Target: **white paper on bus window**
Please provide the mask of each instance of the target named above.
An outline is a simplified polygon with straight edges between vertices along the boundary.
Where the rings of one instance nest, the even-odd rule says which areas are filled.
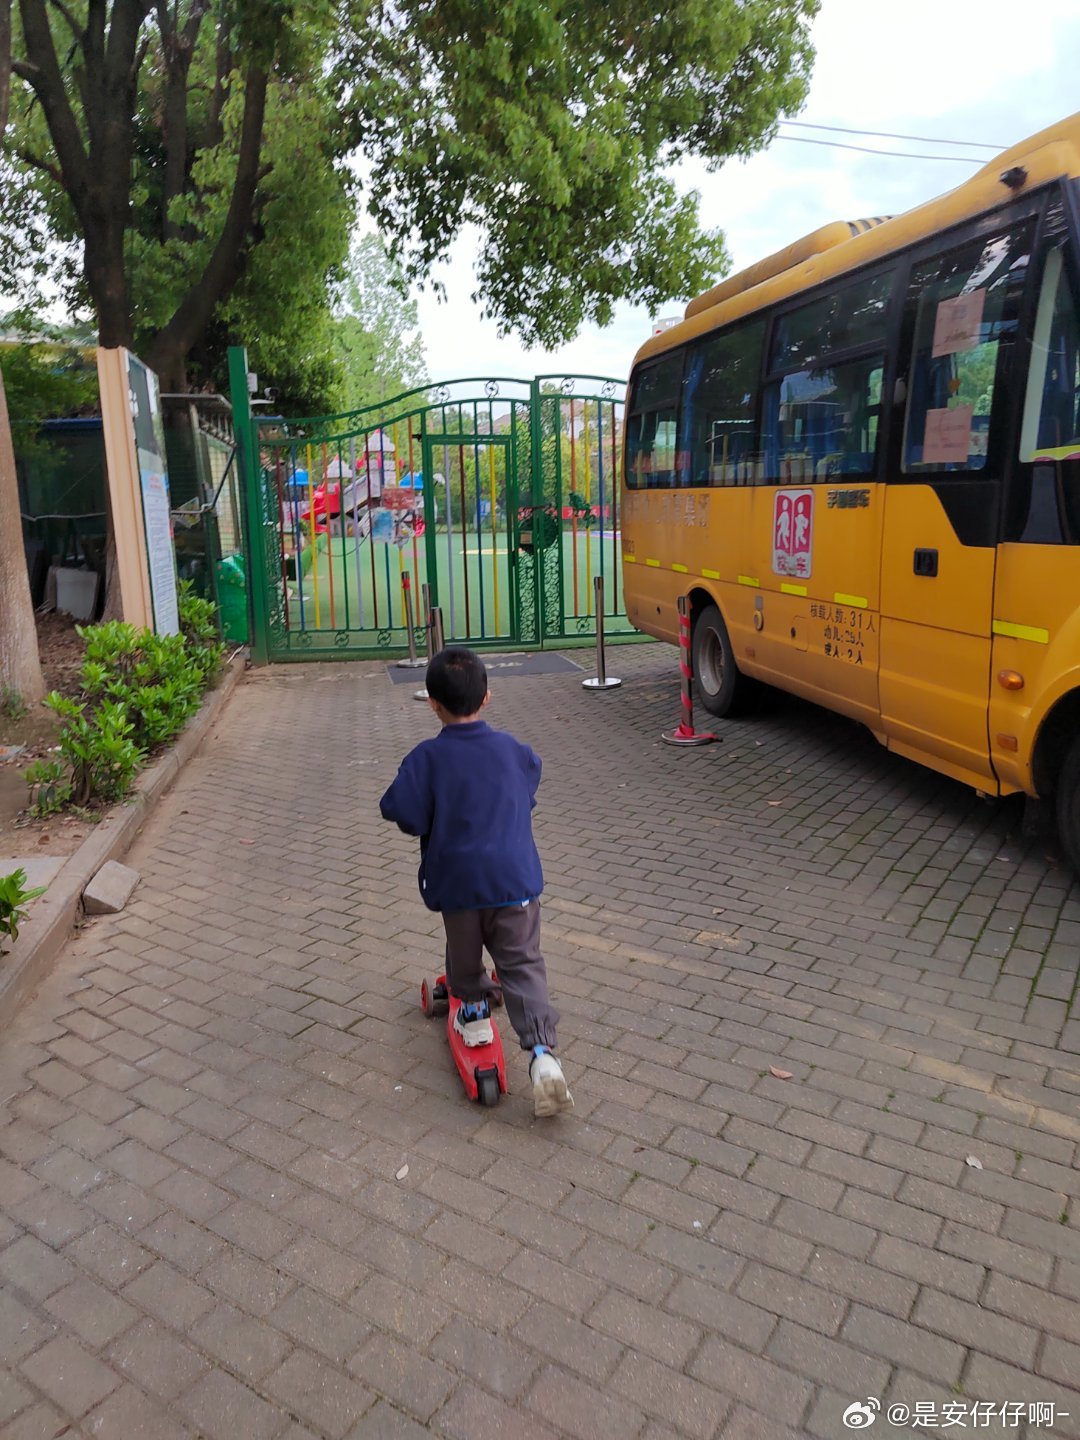
[[[964,405],[953,408],[932,409],[927,411],[922,458],[923,463],[934,463],[943,464],[954,463],[967,464],[971,449],[973,405]]]
[[[980,332],[986,293],[985,289],[978,289],[939,303],[936,313],[932,352],[932,356],[936,358],[973,349],[980,343]]]

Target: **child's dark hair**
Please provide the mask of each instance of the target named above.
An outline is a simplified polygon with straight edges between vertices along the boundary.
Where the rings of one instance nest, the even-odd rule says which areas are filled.
[[[488,692],[486,668],[479,656],[467,648],[452,646],[444,649],[434,656],[427,667],[425,685],[429,696],[455,717],[471,715],[479,711]]]

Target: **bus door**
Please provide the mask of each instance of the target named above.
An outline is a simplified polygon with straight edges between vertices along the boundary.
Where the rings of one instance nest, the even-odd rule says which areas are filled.
[[[1080,310],[1076,272],[1068,248],[1065,216],[1060,200],[1049,208],[1044,225],[1031,326],[1031,350],[1020,420],[1017,461],[1008,486],[995,583],[990,720],[991,755],[1003,789],[1033,789],[1031,765],[1035,733],[1053,702],[1080,682]]]
[[[880,674],[881,723],[888,746],[981,789],[998,789],[989,754],[988,717],[996,552],[1008,443],[1010,378],[1019,306],[1030,258],[1034,221],[1029,214],[1004,223],[998,214],[963,241],[913,264],[903,316],[882,548]]]

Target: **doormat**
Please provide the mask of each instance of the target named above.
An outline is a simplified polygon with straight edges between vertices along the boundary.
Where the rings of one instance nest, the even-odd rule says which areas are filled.
[[[524,676],[528,677],[552,674],[580,672],[584,668],[562,655],[546,652],[537,652],[517,655],[481,655],[490,678],[497,679]],[[392,664],[387,666],[388,674],[394,683],[401,684],[422,685],[423,669],[400,668]]]

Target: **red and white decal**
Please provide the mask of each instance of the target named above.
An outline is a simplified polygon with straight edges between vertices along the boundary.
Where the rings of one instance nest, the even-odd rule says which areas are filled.
[[[773,570],[776,575],[805,578],[811,575],[814,491],[810,489],[783,489],[776,492],[774,507],[773,530]]]

